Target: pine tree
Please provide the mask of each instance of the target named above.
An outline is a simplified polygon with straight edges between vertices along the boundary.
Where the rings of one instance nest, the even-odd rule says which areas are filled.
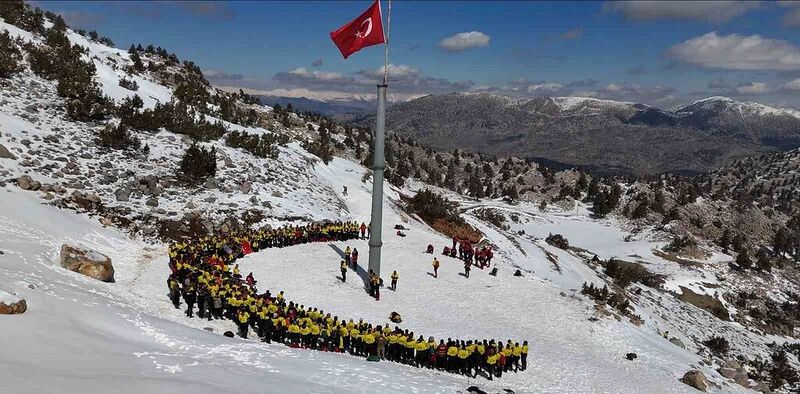
[[[7,78],[18,71],[20,70],[19,62],[23,59],[20,51],[8,32],[4,31],[0,36],[0,78]]]

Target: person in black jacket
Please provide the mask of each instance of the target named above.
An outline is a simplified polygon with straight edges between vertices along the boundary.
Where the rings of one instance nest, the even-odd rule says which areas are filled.
[[[186,315],[191,318],[193,315],[193,308],[196,301],[196,290],[194,285],[190,282],[184,286],[184,295],[183,293],[184,300],[187,304]]]

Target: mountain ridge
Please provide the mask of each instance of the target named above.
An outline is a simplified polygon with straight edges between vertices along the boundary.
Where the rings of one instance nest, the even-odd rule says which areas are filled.
[[[712,97],[672,109],[663,109],[639,103],[589,98],[555,97],[514,98],[488,93],[452,93],[427,96],[389,107],[387,111],[387,130],[427,145],[448,150],[456,149],[501,156],[538,157],[576,166],[599,168],[598,172],[625,173],[643,175],[670,172],[708,172],[738,157],[769,152],[789,150],[800,146],[800,111],[770,107],[761,104],[740,102],[726,98]],[[372,126],[374,114],[338,116],[340,121],[348,121],[365,126]]]

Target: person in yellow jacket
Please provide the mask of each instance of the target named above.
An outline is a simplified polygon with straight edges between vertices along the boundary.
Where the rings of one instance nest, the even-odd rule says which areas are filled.
[[[340,336],[342,339],[342,343],[341,348],[342,352],[351,350],[350,349],[351,344],[350,342],[349,329],[345,326],[347,325],[340,325],[339,329],[340,331]]]
[[[300,328],[295,322],[291,322],[287,330],[289,337],[290,343],[295,347],[297,347],[299,343],[300,337],[299,339],[300,333]]]
[[[487,357],[487,360],[486,358],[488,376],[489,380],[493,380],[493,377],[495,373],[495,368],[500,356],[498,355],[500,354],[495,354]]]
[[[237,320],[239,331],[239,336],[247,340],[248,330],[248,322],[250,318],[250,314],[244,308],[238,312],[237,316]]]
[[[363,343],[360,331],[355,324],[349,331],[351,343],[351,353],[358,356],[362,355],[363,349]]]
[[[429,347],[428,341],[427,343],[422,336],[420,336],[416,343],[415,347],[416,355],[416,366],[419,367],[427,366],[429,363],[428,351]]]
[[[311,330],[310,326],[306,323],[304,321],[304,323],[300,329],[300,333],[302,345],[305,349],[306,348],[310,347],[310,338]]]
[[[527,359],[529,347],[528,348],[528,343],[527,341],[523,341],[520,352],[521,352],[521,364],[520,368],[522,371],[526,370],[527,366]]]
[[[391,285],[390,287],[392,291],[396,291],[397,284],[398,278],[399,280],[399,275],[396,270],[394,271],[393,271],[390,278],[391,278]]]
[[[375,344],[376,340],[375,336],[372,332],[368,331],[362,336],[363,343],[366,349],[367,356],[373,356],[377,354]]]
[[[440,265],[439,260],[436,258],[434,258],[432,265],[434,272],[434,277],[437,278],[438,278],[438,269]]]
[[[520,371],[519,370],[519,360],[522,355],[522,346],[520,346],[519,342],[515,342],[511,354],[511,364],[514,368],[514,372]]]
[[[447,350],[447,370],[454,373],[457,365],[458,348],[454,342],[449,342]]]
[[[396,361],[396,351],[399,335],[393,332],[389,332],[386,336],[387,344],[387,349],[388,349],[386,358],[391,361]]]
[[[468,375],[469,370],[468,359],[469,355],[470,357],[470,352],[466,348],[462,342],[462,346],[459,349],[457,354],[459,367],[462,374]]]
[[[345,260],[341,260],[340,265],[341,278],[342,282],[346,282],[346,277],[348,266],[347,262]]]
[[[414,334],[410,333],[405,343],[404,356],[404,361],[408,364],[414,365],[415,361],[415,357],[414,353],[417,342],[414,338]]]

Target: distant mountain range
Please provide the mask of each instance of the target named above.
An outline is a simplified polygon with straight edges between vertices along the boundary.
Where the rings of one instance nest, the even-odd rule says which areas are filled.
[[[454,93],[427,96],[391,106],[387,112],[387,130],[437,148],[449,150],[460,149],[491,154],[537,158],[545,161],[580,166],[596,172],[615,173],[654,174],[667,172],[690,173],[710,171],[738,157],[764,152],[789,150],[800,146],[800,111],[737,101],[723,97],[713,97],[670,109],[662,109],[637,103],[574,97],[541,97],[520,99],[485,93]],[[338,115],[337,119],[368,125],[374,123],[374,113]]]
[[[285,107],[290,104],[295,108],[301,111],[307,111],[316,113],[330,117],[338,115],[357,114],[362,114],[374,109],[376,105],[375,101],[345,100],[323,100],[311,98],[299,97],[291,97],[267,95],[261,95],[257,96],[263,104],[271,106],[278,104]]]

